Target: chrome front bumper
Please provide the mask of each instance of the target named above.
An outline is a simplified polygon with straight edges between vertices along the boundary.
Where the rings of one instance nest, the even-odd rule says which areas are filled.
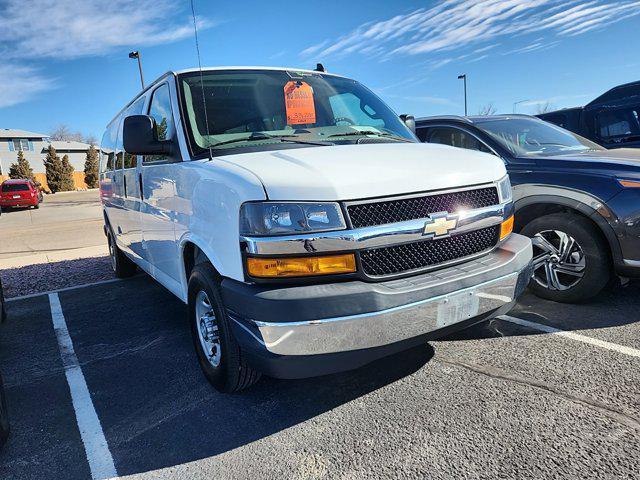
[[[532,254],[531,242],[528,238],[514,234],[495,250],[479,259],[420,276],[376,284],[363,284],[373,291],[380,304],[386,304],[391,297],[412,298],[410,302],[385,308],[378,308],[370,311],[298,321],[263,321],[257,314],[249,318],[245,315],[231,314],[231,318],[239,328],[268,352],[278,355],[297,356],[327,354],[380,347],[423,335],[475,318],[491,318],[491,314],[505,313],[529,282]],[[332,311],[353,310],[358,302],[355,295],[349,295],[350,289],[357,287],[344,283],[317,287],[313,300],[318,300],[318,296],[326,295],[326,302],[336,304]],[[288,308],[278,295],[279,315],[289,317],[288,313],[299,308],[292,302]],[[301,291],[292,289],[285,295],[300,301]],[[255,295],[254,300],[262,300],[273,292],[262,292]],[[335,294],[341,288],[345,289],[343,297]],[[247,298],[236,303],[252,302]]]

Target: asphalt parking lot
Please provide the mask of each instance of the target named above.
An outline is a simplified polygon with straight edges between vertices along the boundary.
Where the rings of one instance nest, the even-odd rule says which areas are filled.
[[[606,293],[590,304],[579,306],[558,305],[526,294],[508,320],[493,320],[445,339],[382,360],[352,372],[298,381],[285,381],[263,378],[255,387],[236,395],[220,395],[207,384],[197,366],[183,305],[144,274],[132,279],[11,301],[8,322],[0,327],[0,363],[6,383],[13,433],[0,458],[0,479],[10,479],[106,478],[114,475],[135,478],[640,478],[640,325],[637,305],[640,283]],[[540,330],[549,327],[567,330],[569,334],[545,333]]]

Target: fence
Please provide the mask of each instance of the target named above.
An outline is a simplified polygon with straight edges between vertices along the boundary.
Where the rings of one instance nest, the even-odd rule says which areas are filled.
[[[85,182],[85,176],[84,172],[74,171],[73,176],[76,190],[85,190],[88,188]],[[45,191],[49,191],[48,185],[46,179],[46,175],[43,173],[35,173],[34,176],[35,181],[41,183]],[[1,182],[9,178],[8,176],[0,175],[0,182]]]

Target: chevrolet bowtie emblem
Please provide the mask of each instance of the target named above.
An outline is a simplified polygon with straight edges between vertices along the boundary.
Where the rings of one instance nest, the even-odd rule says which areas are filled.
[[[446,212],[438,212],[430,215],[424,226],[423,235],[428,235],[434,238],[446,236],[457,227],[458,218],[457,215],[450,215]]]

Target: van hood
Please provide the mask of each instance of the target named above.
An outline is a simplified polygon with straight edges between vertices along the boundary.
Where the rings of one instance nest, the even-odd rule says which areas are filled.
[[[435,144],[407,143],[388,143],[384,144],[364,144],[301,148],[224,156],[216,159],[231,163],[251,171],[260,179],[270,200],[338,201],[397,195],[466,186],[496,181],[506,175],[504,163],[495,156],[483,153]]]

